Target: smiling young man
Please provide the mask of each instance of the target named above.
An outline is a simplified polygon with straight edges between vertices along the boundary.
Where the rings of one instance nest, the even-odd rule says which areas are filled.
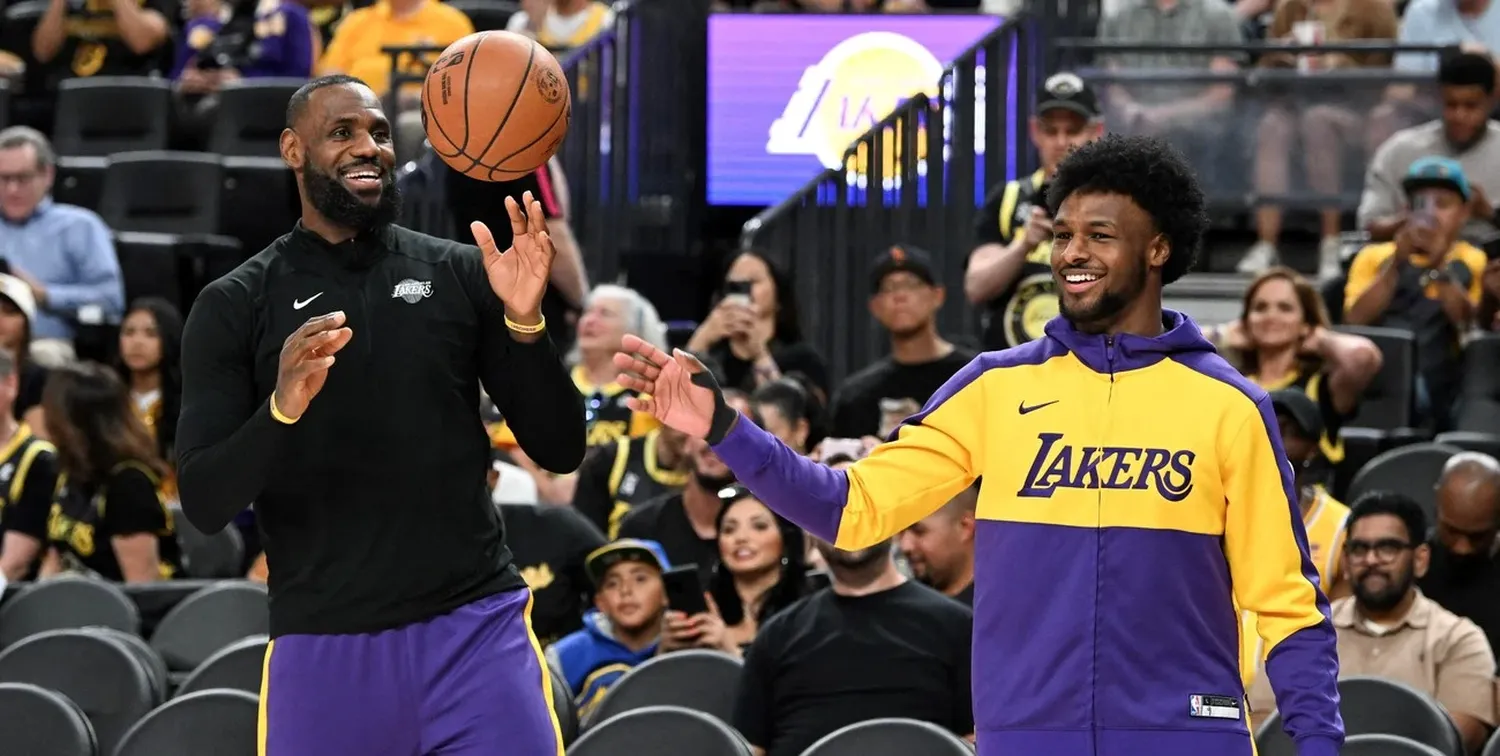
[[[1075,150],[1059,167],[1047,196],[1055,234],[1051,264],[1060,291],[1060,316],[1047,324],[1044,337],[1012,349],[982,354],[945,385],[887,442],[845,470],[833,470],[800,456],[729,408],[709,375],[684,352],[669,355],[628,335],[615,359],[622,383],[645,394],[630,403],[691,436],[708,440],[714,451],[760,499],[816,536],[848,551],[879,543],[939,508],[982,475],[975,527],[975,717],[979,754],[1249,756],[1253,751],[1238,663],[1238,606],[1258,614],[1257,629],[1269,650],[1266,670],[1299,756],[1335,756],[1342,742],[1334,632],[1309,554],[1292,477],[1269,396],[1222,361],[1191,319],[1162,307],[1162,288],[1188,271],[1207,225],[1202,191],[1182,157],[1159,139],[1106,137]]]
[[[334,75],[308,82],[290,98],[280,154],[297,178],[303,213],[295,229],[204,290],[185,324],[179,470],[183,513],[202,531],[218,532],[253,501],[268,561],[271,623],[261,700],[261,756],[400,753],[488,756],[495,753],[563,754],[548,674],[529,622],[532,598],[515,566],[485,484],[490,446],[477,409],[481,383],[505,415],[522,448],[542,467],[561,474],[576,469],[585,449],[584,409],[539,312],[552,254],[536,203],[526,196],[527,213],[507,199],[514,239],[502,254],[483,223],[470,226],[480,248],[430,237],[393,225],[398,204],[391,127],[373,90],[356,78]]]

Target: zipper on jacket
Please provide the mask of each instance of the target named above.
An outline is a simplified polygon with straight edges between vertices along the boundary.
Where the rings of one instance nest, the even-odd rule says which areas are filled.
[[[1100,626],[1099,611],[1104,587],[1102,579],[1102,510],[1105,491],[1101,484],[1097,505],[1095,536],[1096,540],[1096,578],[1095,615],[1093,631],[1093,655],[1091,696],[1093,753],[1097,756],[1099,752],[1099,741],[1101,733],[1098,720],[1098,704],[1099,632]],[[1105,432],[1099,445],[1101,449],[1107,445],[1109,430],[1109,411],[1112,405],[1115,376],[1115,336],[1105,335],[1106,361],[1109,372],[1109,387],[1106,399],[1105,424]]]

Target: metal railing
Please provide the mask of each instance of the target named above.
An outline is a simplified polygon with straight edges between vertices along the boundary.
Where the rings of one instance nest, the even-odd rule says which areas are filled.
[[[868,315],[870,263],[877,252],[893,244],[916,245],[931,253],[951,294],[938,318],[945,334],[972,332],[971,315],[961,296],[964,268],[973,240],[974,215],[987,186],[1029,171],[1033,163],[1024,126],[1038,75],[1039,37],[1031,17],[1025,14],[1008,20],[959,56],[942,74],[935,98],[919,93],[861,136],[846,152],[844,168],[826,170],[790,197],[744,224],[741,247],[762,251],[792,273],[806,337],[824,354],[835,382],[868,363],[886,350],[886,336]]]
[[[568,185],[569,222],[580,245],[591,282],[618,281],[624,274],[623,258],[632,250],[687,253],[692,247],[703,193],[698,181],[706,95],[701,62],[706,38],[707,5],[669,0],[629,0],[615,4],[616,22],[587,43],[558,56],[572,93],[572,121],[557,157]],[[428,150],[403,170],[404,224],[433,235],[459,239],[444,193],[443,168]],[[403,66],[413,54],[430,63],[442,49],[429,46],[395,46],[382,48],[392,59],[392,98],[402,83],[420,82],[425,75]]]

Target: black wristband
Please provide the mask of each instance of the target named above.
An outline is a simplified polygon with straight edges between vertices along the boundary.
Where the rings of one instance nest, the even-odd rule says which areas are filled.
[[[715,406],[708,435],[705,440],[712,446],[722,442],[735,423],[739,413],[727,405],[723,393],[711,371],[703,369],[691,377],[691,382],[698,386],[709,389],[713,392]]]

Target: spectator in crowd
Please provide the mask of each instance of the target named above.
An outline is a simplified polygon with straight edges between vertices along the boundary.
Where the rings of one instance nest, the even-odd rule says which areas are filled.
[[[635,508],[649,501],[680,491],[688,479],[686,449],[687,435],[663,426],[652,430],[642,437],[621,437],[608,444],[592,449],[577,473],[577,482],[572,500],[572,507],[611,538],[617,537],[621,522]]]
[[[890,335],[890,353],[846,379],[834,395],[830,432],[836,437],[887,437],[903,419],[917,413],[930,396],[976,355],[970,350],[960,348],[942,338],[937,327],[937,314],[946,299],[932,256],[917,247],[893,246],[879,255],[872,266],[872,294],[869,307],[873,316]]]
[[[18,379],[18,387],[11,413],[16,420],[24,421],[33,432],[45,438],[45,421],[42,406],[42,398],[48,371],[31,357],[31,326],[36,316],[35,301],[32,288],[17,277],[0,273],[0,351],[8,352],[15,360]]]
[[[1481,279],[1486,263],[1485,253],[1458,238],[1473,195],[1463,167],[1451,158],[1427,157],[1413,163],[1403,184],[1413,211],[1411,221],[1401,226],[1393,242],[1372,244],[1359,251],[1350,266],[1345,293],[1345,322],[1355,325],[1377,325],[1414,331],[1417,343],[1418,403],[1440,427],[1446,427],[1461,375],[1460,339],[1468,331],[1481,298]]]
[[[19,388],[18,362],[12,353],[0,349],[0,529],[4,532],[0,545],[0,578],[13,582],[26,579],[33,574],[47,539],[47,520],[58,476],[58,462],[55,448],[34,434],[25,423],[18,423],[8,409],[16,400]]]
[[[170,468],[175,457],[176,427],[181,405],[181,344],[183,320],[176,307],[164,299],[151,297],[137,300],[128,309],[119,333],[119,359],[116,368],[129,390],[132,409],[155,439],[158,455],[170,469],[163,479],[162,495],[169,501],[177,499],[175,477]]]
[[[1497,558],[1497,533],[1500,529],[1500,462],[1483,453],[1463,452],[1450,457],[1437,484],[1436,526],[1428,543],[1431,554],[1426,574],[1419,577],[1419,585],[1424,595],[1448,611],[1472,621],[1483,630],[1492,650],[1500,640],[1500,569],[1500,562]]]
[[[181,16],[180,4],[171,0],[49,0],[48,8],[31,34],[31,51],[36,61],[44,65],[60,58],[66,64],[56,67],[58,78],[105,76],[145,76],[160,75],[170,71],[172,63],[174,29]]]
[[[1371,102],[1361,92],[1296,88],[1287,96],[1271,100],[1257,127],[1253,186],[1259,195],[1281,195],[1291,191],[1290,158],[1294,141],[1300,137],[1307,181],[1313,191],[1328,197],[1339,193],[1344,173],[1344,158],[1351,145],[1366,145]],[[1269,35],[1272,40],[1295,43],[1294,28],[1301,24],[1318,24],[1328,42],[1395,40],[1399,24],[1390,0],[1284,0],[1277,4]],[[1241,270],[1259,272],[1280,260],[1277,244],[1282,228],[1282,208],[1271,203],[1257,208],[1255,221],[1258,240],[1245,256]],[[1318,278],[1335,279],[1341,272],[1341,209],[1336,203],[1321,210]],[[1392,55],[1382,52],[1350,54],[1334,53],[1301,56],[1306,67],[1318,71],[1357,68],[1389,68]],[[1261,58],[1262,67],[1297,68],[1300,56],[1289,53],[1272,53]]]
[[[11,274],[29,284],[37,312],[30,318],[32,355],[47,366],[71,361],[75,321],[100,322],[120,316],[124,306],[123,279],[109,230],[97,213],[83,208],[54,202],[50,196],[55,174],[56,156],[47,138],[32,128],[17,126],[0,131],[0,223],[0,244]],[[131,7],[120,0],[119,8]]]
[[[888,716],[928,721],[963,737],[974,732],[970,668],[973,614],[967,607],[904,577],[895,565],[891,540],[849,553],[822,542],[817,543],[831,576],[832,585],[805,598],[765,623],[747,653],[734,708],[733,724],[761,756],[798,756],[823,737],[847,725]]]
[[[618,537],[655,541],[661,544],[668,558],[676,565],[696,564],[705,583],[711,578],[713,566],[718,560],[718,537],[717,524],[723,504],[722,493],[735,483],[734,475],[702,439],[688,438],[685,446],[691,471],[682,490],[633,508],[619,524]]]
[[[900,534],[897,544],[915,577],[928,586],[968,606],[973,606],[975,516],[981,479],[962,491],[940,509],[915,523]]]
[[[800,528],[775,514],[746,489],[735,485],[721,510],[718,525],[719,560],[709,584],[713,605],[724,628],[721,650],[739,657],[766,621],[804,596],[807,590],[804,535]],[[683,641],[695,642],[690,628],[681,636],[675,631],[687,617],[673,617],[669,611],[667,631],[674,644]]]
[[[1404,9],[1398,43],[1405,45],[1462,45],[1466,49],[1490,58],[1500,49],[1500,10],[1489,0],[1410,0]],[[1396,61],[1396,68],[1406,71],[1432,71],[1439,68],[1439,53],[1413,53],[1400,54]]]
[[[795,294],[790,277],[758,252],[744,251],[733,258],[724,277],[725,285],[714,308],[689,338],[686,349],[695,352],[706,352],[721,364],[727,380],[722,385],[748,391],[788,373],[801,372],[819,389],[826,392],[829,384],[826,364],[813,347],[803,339]]]
[[[1324,409],[1299,388],[1283,388],[1270,393],[1284,450],[1295,474],[1295,484],[1310,556],[1319,577],[1319,583],[1330,600],[1349,594],[1348,578],[1343,569],[1343,550],[1349,508],[1329,494],[1326,485],[1331,469],[1322,449],[1328,437],[1324,420]],[[1242,678],[1247,688],[1252,684],[1265,660],[1266,650],[1264,642],[1256,631],[1257,619],[1254,613],[1242,611],[1241,657],[1240,661]]]
[[[534,633],[544,646],[581,627],[584,613],[584,598],[593,588],[585,566],[588,556],[607,543],[603,534],[571,507],[540,504],[511,503],[498,505],[514,563],[533,594],[531,618]]]
[[[1467,223],[1461,237],[1473,244],[1483,244],[1498,236],[1496,210],[1489,197],[1500,197],[1500,125],[1489,119],[1495,104],[1496,71],[1489,57],[1473,53],[1462,53],[1446,58],[1437,74],[1442,107],[1441,118],[1397,132],[1376,149],[1367,171],[1357,218],[1359,226],[1378,241],[1391,240],[1410,217],[1404,182],[1413,163],[1422,157],[1437,156],[1453,158],[1462,166],[1472,193]]]
[[[1322,454],[1327,461],[1336,465],[1344,459],[1340,432],[1345,422],[1354,417],[1365,390],[1383,365],[1380,350],[1366,337],[1333,331],[1321,296],[1309,281],[1289,268],[1275,267],[1260,274],[1245,290],[1241,315],[1236,321],[1209,329],[1207,335],[1228,361],[1259,386],[1271,391],[1290,387],[1299,389],[1318,404],[1323,431]]]
[[[375,4],[349,12],[337,27],[332,39],[315,67],[315,75],[346,74],[362,79],[382,99],[391,89],[392,58],[381,50],[388,46],[428,45],[441,49],[476,30],[464,12],[438,0],[379,0]],[[403,159],[413,158],[425,137],[420,118],[420,83],[411,83],[398,92],[395,125],[396,153]],[[396,69],[419,76],[425,74],[427,66],[420,55],[407,54],[398,57]]]
[[[58,451],[61,473],[46,527],[51,547],[41,573],[45,578],[66,568],[87,571],[109,580],[133,583],[148,582],[175,577],[181,572],[180,554],[171,516],[158,491],[165,469],[149,431],[132,410],[126,386],[112,370],[92,362],[53,370],[44,397],[49,434]]]
[[[613,684],[630,669],[656,655],[663,614],[667,606],[663,573],[670,568],[670,562],[660,544],[647,540],[624,539],[601,547],[589,554],[586,564],[588,573],[595,587],[594,608],[584,615],[583,628],[566,636],[548,648],[546,654],[551,665],[559,671],[574,693],[580,717],[589,715]]]
[[[976,248],[970,253],[964,279],[964,293],[971,304],[983,307],[983,349],[998,350],[1040,337],[1044,323],[1059,314],[1051,267],[1052,227],[1045,200],[1047,183],[1068,151],[1099,137],[1104,133],[1103,116],[1095,93],[1078,75],[1065,71],[1047,79],[1029,120],[1029,137],[1042,166],[1031,176],[1007,182],[992,189],[975,219]],[[839,419],[835,413],[835,433],[841,433]]]
[[[506,30],[532,37],[549,50],[560,51],[583,46],[603,30],[612,27],[615,14],[608,4],[595,0],[523,0],[519,11],[509,17]]]
[[[816,389],[800,374],[779,378],[761,385],[750,396],[751,413],[757,423],[799,453],[806,454],[822,440],[824,407]]]
[[[1111,85],[1108,89],[1111,128],[1127,134],[1148,134],[1164,137],[1198,158],[1197,165],[1212,164],[1211,156],[1229,126],[1236,85],[1229,82],[1181,84],[1154,82]],[[1131,44],[1194,45],[1214,44],[1235,45],[1243,43],[1243,31],[1232,9],[1222,0],[1130,0],[1101,20],[1098,35],[1100,41]],[[1132,52],[1107,54],[1105,65],[1112,70],[1208,70],[1227,74],[1238,70],[1239,53]]]
[[[1470,621],[1453,614],[1422,594],[1415,581],[1427,571],[1430,553],[1423,539],[1427,527],[1421,505],[1405,495],[1378,490],[1358,499],[1350,509],[1344,555],[1354,594],[1334,601],[1330,610],[1338,637],[1339,677],[1374,676],[1401,682],[1433,697],[1445,708],[1460,732],[1468,754],[1478,753],[1495,721],[1495,657],[1482,631]],[[1250,690],[1249,701],[1256,726],[1277,707],[1269,685],[1262,676]]]
[[[224,85],[242,79],[277,77],[307,79],[323,46],[317,30],[312,23],[306,6],[293,0],[237,0],[233,5],[222,0],[189,0],[184,4],[188,17],[177,42],[177,53],[171,76],[175,82],[174,97],[179,135],[186,139],[185,147],[205,148],[218,103],[217,93]]]

